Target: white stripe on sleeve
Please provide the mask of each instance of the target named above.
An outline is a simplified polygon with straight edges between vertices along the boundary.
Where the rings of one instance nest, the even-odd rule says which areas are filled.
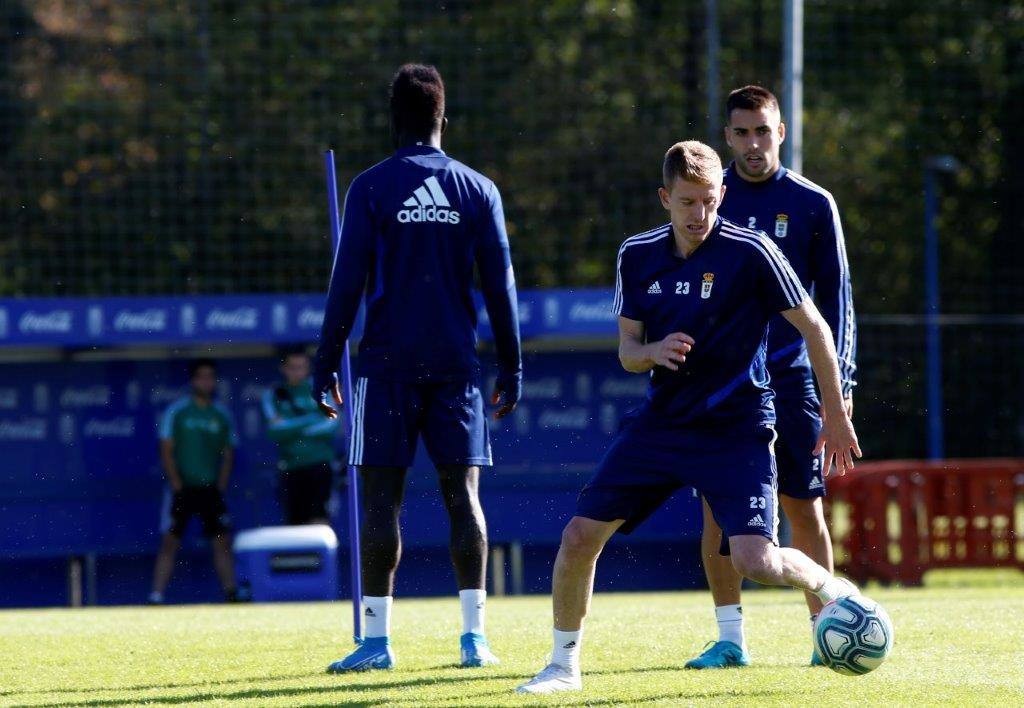
[[[748,243],[757,249],[764,257],[771,268],[791,307],[797,307],[802,301],[802,286],[788,262],[784,258],[778,248],[764,237],[750,232],[742,232],[731,228],[727,225],[723,225],[720,233],[727,238]]]

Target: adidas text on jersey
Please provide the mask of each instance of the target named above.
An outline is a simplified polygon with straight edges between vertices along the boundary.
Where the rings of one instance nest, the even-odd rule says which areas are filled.
[[[429,222],[459,224],[461,216],[458,211],[450,208],[450,203],[444,193],[436,177],[432,176],[424,181],[403,204],[405,208],[398,211],[397,220],[401,223],[416,223]]]

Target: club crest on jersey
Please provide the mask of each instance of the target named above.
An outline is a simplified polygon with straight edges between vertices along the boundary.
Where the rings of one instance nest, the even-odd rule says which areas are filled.
[[[714,280],[714,273],[704,273],[702,278],[701,295],[701,299],[708,299],[710,298]]]
[[[662,292],[659,281],[655,281],[647,290],[647,294],[662,294]]]
[[[775,223],[775,229],[774,233],[775,237],[780,239],[787,237],[789,217],[785,214],[778,214]]]

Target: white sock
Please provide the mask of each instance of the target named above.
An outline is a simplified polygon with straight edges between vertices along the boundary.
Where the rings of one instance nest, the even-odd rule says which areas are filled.
[[[716,607],[715,612],[719,633],[719,641],[729,641],[746,650],[742,609],[741,604],[733,604]]]
[[[463,634],[472,632],[483,635],[484,631],[484,619],[487,590],[479,589],[466,589],[459,592],[463,622]]]
[[[847,586],[839,581],[836,577],[829,574],[822,584],[814,593],[823,603],[827,603],[835,599],[846,592]]]
[[[575,631],[567,631],[553,630],[553,648],[551,662],[571,671],[578,669],[583,629]]]
[[[380,597],[363,596],[362,601],[364,612],[364,636],[368,638],[389,637],[391,622],[391,612],[393,601],[393,596]]]

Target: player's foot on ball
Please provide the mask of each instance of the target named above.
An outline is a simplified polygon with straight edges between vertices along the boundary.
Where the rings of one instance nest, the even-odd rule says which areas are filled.
[[[353,671],[363,671],[387,669],[393,668],[395,664],[395,657],[387,637],[365,638],[356,650],[343,659],[332,663],[326,670],[330,673],[341,673]]]
[[[499,664],[500,660],[492,653],[485,637],[481,633],[469,632],[460,636],[461,660],[461,667],[480,667]]]
[[[810,667],[821,667],[826,666],[822,659],[817,649],[813,649],[812,656],[810,662]]]
[[[516,693],[525,694],[551,694],[551,693],[582,690],[581,675],[579,669],[571,670],[553,663],[547,666],[531,680],[515,688]]]
[[[702,654],[698,657],[686,662],[684,669],[703,669],[741,667],[748,666],[750,662],[750,657],[744,649],[731,641],[719,641],[715,642],[709,642]]]

